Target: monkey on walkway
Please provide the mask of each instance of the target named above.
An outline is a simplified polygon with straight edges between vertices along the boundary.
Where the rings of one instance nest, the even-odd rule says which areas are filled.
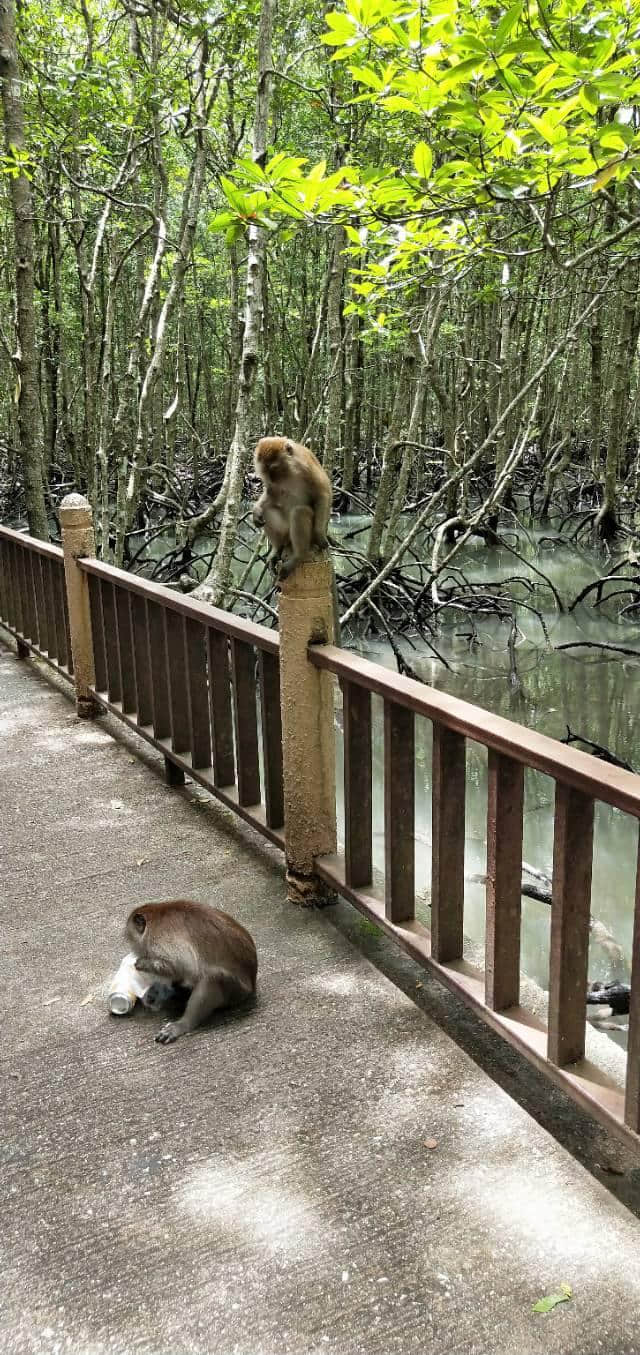
[[[131,911],[126,926],[126,938],[136,956],[136,969],[168,981],[168,988],[164,983],[152,985],[146,1005],[156,1009],[178,994],[179,989],[190,990],[184,1013],[178,1020],[165,1023],[155,1038],[158,1043],[169,1044],[203,1024],[218,1009],[238,1004],[256,992],[257,954],[253,939],[243,926],[221,910],[191,901],[177,900],[140,905]]]

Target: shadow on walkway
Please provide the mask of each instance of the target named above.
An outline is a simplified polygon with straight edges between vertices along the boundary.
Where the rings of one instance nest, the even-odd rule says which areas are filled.
[[[80,723],[67,696],[0,640],[0,842],[1,974],[4,986],[0,1350],[8,1355],[377,1355],[464,1351],[467,1355],[590,1354],[634,1355],[640,1297],[636,1219],[471,1059],[429,1015],[445,1022],[457,1013],[414,968],[370,935],[344,905],[321,915],[285,904],[280,857],[195,787],[169,791],[161,777],[161,760],[108,720]],[[102,986],[121,956],[123,919],[135,901],[174,896],[212,901],[236,915],[255,935],[260,961],[258,1002],[172,1047],[153,1043],[159,1018],[144,1012],[119,1020],[106,1015]],[[566,1282],[575,1296],[547,1317],[532,1314],[531,1305]],[[461,1012],[458,1037],[471,1046],[469,1018]]]

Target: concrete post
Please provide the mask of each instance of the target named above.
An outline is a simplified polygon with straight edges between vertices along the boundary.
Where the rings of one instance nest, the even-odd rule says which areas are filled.
[[[60,515],[71,645],[73,660],[77,713],[80,718],[92,718],[101,712],[90,694],[95,682],[93,643],[91,627],[88,577],[77,567],[78,558],[95,556],[95,546],[92,511],[88,502],[81,494],[73,493],[66,496],[60,505]]]
[[[282,722],[285,836],[287,895],[290,901],[307,906],[327,904],[334,897],[315,875],[315,857],[336,852],[335,755],[333,681],[330,674],[314,668],[306,657],[309,643],[330,643],[333,638],[332,564],[326,558],[300,565],[282,585],[279,608],[281,717]]]

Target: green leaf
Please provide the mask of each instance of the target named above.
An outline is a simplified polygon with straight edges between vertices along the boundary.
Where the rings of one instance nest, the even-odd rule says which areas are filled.
[[[503,44],[519,20],[523,7],[522,0],[518,0],[506,13],[500,21],[497,26],[495,34],[495,45],[497,50],[500,50]]]
[[[424,141],[417,143],[413,153],[413,163],[417,173],[423,179],[428,180],[431,173],[433,162],[433,157],[431,149]]]
[[[592,85],[583,85],[580,90],[578,96],[580,104],[584,107],[589,114],[595,114],[599,105],[599,100],[597,88]]]
[[[536,1303],[532,1305],[532,1312],[546,1314],[552,1311],[560,1304],[570,1301],[573,1297],[571,1287],[563,1282],[560,1288],[560,1292],[542,1298]]]
[[[604,167],[596,177],[593,185],[594,191],[599,191],[615,176],[620,165],[620,160],[614,160]]]
[[[209,230],[216,231],[226,229],[238,220],[233,213],[223,211],[212,217],[209,222]]]
[[[477,57],[472,57],[450,67],[439,83],[440,92],[446,92],[453,88],[457,85],[467,81],[472,75],[478,75],[482,73],[484,64],[482,60]]]
[[[383,87],[383,83],[378,74],[368,67],[363,67],[354,65],[350,67],[351,75],[357,82],[377,91]]]

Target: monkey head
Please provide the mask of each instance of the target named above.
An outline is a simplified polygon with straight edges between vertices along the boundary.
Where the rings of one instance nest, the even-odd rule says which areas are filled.
[[[125,931],[127,941],[131,944],[131,948],[138,954],[145,949],[143,937],[147,929],[147,919],[144,912],[138,908],[132,911],[127,920]]]
[[[255,466],[259,475],[275,480],[289,474],[295,457],[295,444],[289,439],[282,437],[264,437],[258,443],[255,450]]]

